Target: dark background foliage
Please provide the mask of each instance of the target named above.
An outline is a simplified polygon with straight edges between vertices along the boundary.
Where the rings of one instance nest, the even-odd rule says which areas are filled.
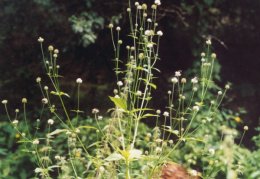
[[[38,109],[36,101],[40,101],[40,94],[35,81],[36,76],[44,76],[42,68],[40,64],[41,60],[40,48],[37,42],[38,35],[45,38],[45,45],[52,44],[61,50],[60,63],[62,68],[61,72],[66,78],[62,84],[66,90],[73,97],[75,90],[74,80],[78,77],[82,77],[84,81],[83,90],[84,99],[82,102],[89,113],[92,107],[105,108],[111,105],[106,96],[112,93],[114,77],[112,60],[113,56],[110,35],[107,25],[111,22],[117,24],[120,20],[120,26],[125,30],[127,26],[127,16],[126,11],[127,1],[105,0],[81,0],[77,1],[49,0],[1,0],[0,6],[0,98],[9,100],[12,107],[19,107],[21,97],[28,97],[31,107]],[[232,83],[232,91],[228,94],[229,98],[224,105],[238,112],[243,106],[248,112],[242,116],[243,124],[248,124],[252,128],[259,124],[260,108],[260,73],[259,69],[260,63],[260,0],[236,0],[232,1],[226,0],[207,0],[191,1],[163,0],[159,15],[160,28],[165,34],[162,40],[160,52],[161,60],[158,67],[163,72],[159,74],[158,86],[162,89],[159,93],[167,92],[167,82],[177,69],[185,71],[191,68],[193,63],[199,59],[205,39],[212,38],[214,48],[217,54],[221,69],[219,84],[223,86],[228,81]],[[156,99],[158,108],[163,103],[160,99]],[[255,131],[251,130],[250,136],[254,135]],[[128,39],[123,39],[125,43]],[[70,104],[74,104],[73,99]],[[0,120],[5,120],[2,116]],[[3,108],[0,113],[3,114]],[[127,30],[122,31],[127,33]]]

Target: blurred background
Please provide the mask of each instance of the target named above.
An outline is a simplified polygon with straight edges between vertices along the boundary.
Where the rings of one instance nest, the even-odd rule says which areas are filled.
[[[30,108],[39,109],[41,96],[35,80],[37,76],[43,77],[44,85],[49,83],[44,77],[44,71],[42,67],[40,46],[37,40],[39,36],[43,36],[46,52],[49,44],[53,45],[60,50],[59,63],[61,67],[61,74],[66,78],[62,80],[62,85],[67,93],[72,97],[68,103],[73,106],[76,87],[74,80],[80,76],[83,80],[82,106],[89,116],[92,108],[96,107],[103,111],[112,106],[107,96],[112,94],[115,77],[113,71],[113,51],[111,42],[110,31],[106,26],[110,23],[121,26],[123,33],[128,33],[128,24],[126,10],[128,0],[79,0],[75,1],[65,0],[0,0],[0,99],[8,99],[10,106],[14,109],[20,106],[21,97],[28,97]],[[175,70],[181,70],[188,75],[196,62],[200,61],[200,54],[203,49],[205,40],[210,37],[212,41],[214,50],[218,57],[218,73],[214,76],[218,84],[223,87],[228,82],[232,82],[232,88],[224,102],[224,107],[233,111],[237,121],[241,126],[248,125],[252,130],[248,133],[246,145],[250,146],[249,138],[257,133],[253,130],[259,123],[260,109],[260,0],[200,0],[196,1],[182,0],[163,0],[159,11],[159,27],[164,33],[161,43],[160,52],[161,61],[157,64],[162,73],[157,74],[160,78],[156,82],[160,90],[156,92],[161,96],[166,96],[169,78],[173,77]],[[154,106],[160,108],[164,107],[163,98],[155,99]],[[0,111],[1,121],[6,121],[2,105]],[[128,38],[123,38],[124,44],[127,45]],[[146,0],[147,5],[154,2]]]

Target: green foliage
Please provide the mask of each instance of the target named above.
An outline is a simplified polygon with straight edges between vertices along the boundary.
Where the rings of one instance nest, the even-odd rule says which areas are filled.
[[[95,43],[96,40],[98,36],[98,32],[102,29],[104,28],[104,18],[97,15],[97,13],[93,12],[83,12],[78,16],[72,15],[74,16],[70,17],[70,22],[72,22],[72,28],[74,32],[80,34],[82,38],[81,39],[82,44],[83,42],[83,46],[87,47],[89,45]]]

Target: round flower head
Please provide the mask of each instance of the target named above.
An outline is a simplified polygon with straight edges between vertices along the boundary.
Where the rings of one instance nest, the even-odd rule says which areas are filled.
[[[77,78],[76,81],[77,84],[80,84],[84,81],[80,78]]]
[[[193,106],[193,110],[197,112],[198,110],[199,112],[199,106]]]
[[[175,74],[176,77],[180,77],[181,75],[181,71],[176,71]]]
[[[54,49],[55,48],[51,45],[49,45],[48,48],[49,51],[53,51]]]
[[[244,129],[246,131],[250,128],[248,126],[244,126],[243,130]]]
[[[19,109],[15,109],[15,113],[19,113]]]
[[[222,91],[218,91],[218,95],[222,95],[223,94]]]
[[[37,83],[40,83],[41,82],[41,78],[39,77],[37,77],[36,80]]]
[[[136,93],[137,96],[141,96],[142,94],[142,92],[138,90]]]
[[[139,2],[135,2],[135,6],[139,6]]]
[[[127,12],[131,12],[131,9],[129,8],[127,8]]]
[[[159,114],[157,115],[161,114],[161,110],[156,110],[156,114]]]
[[[170,94],[171,96],[171,91],[170,90],[167,92],[169,96]]]
[[[56,58],[59,56],[55,53],[54,55],[53,53],[53,57]]]
[[[158,147],[156,147],[155,152],[157,153],[161,153],[162,152],[162,148]]]
[[[57,50],[56,48],[54,51],[55,54],[58,54],[59,52],[58,48]]]
[[[112,23],[111,23],[107,26],[111,29],[114,27]]]
[[[207,45],[211,45],[211,40],[209,38],[206,42]]]
[[[121,44],[124,42],[122,40],[118,40],[118,44],[122,45]]]
[[[198,83],[198,79],[199,78],[195,77],[191,80],[191,83],[195,84]]]
[[[171,79],[171,82],[175,84],[176,83],[178,83],[178,78],[174,77]]]
[[[168,117],[169,116],[169,112],[165,111],[163,114],[164,117]]]
[[[47,90],[49,89],[48,86],[44,86],[44,90],[48,91]]]
[[[99,113],[99,110],[97,108],[93,108],[92,111],[93,114],[95,114]]]
[[[123,86],[123,82],[122,81],[118,81],[117,84],[119,86]]]
[[[26,98],[22,98],[22,103],[27,103],[27,99]]]
[[[6,100],[2,100],[2,104],[4,104],[4,105],[8,103],[8,101]]]
[[[41,37],[39,37],[38,40],[38,42],[42,43],[43,41],[44,43],[44,39]]]
[[[155,0],[154,4],[159,5],[157,6],[161,5],[161,1],[159,0]]]
[[[151,24],[152,21],[150,17],[149,19],[148,17],[147,22],[150,22]]]
[[[226,84],[225,87],[225,89],[230,89],[230,85],[228,84]]]
[[[43,98],[42,101],[43,104],[47,104],[48,103],[48,99],[47,98]]]
[[[32,140],[34,141],[32,142],[34,145],[38,145],[39,144],[39,140],[38,139],[34,139],[36,140]]]
[[[186,83],[187,82],[186,78],[182,78],[181,81],[181,83]]]
[[[17,125],[19,121],[17,120],[15,120],[11,122],[15,125]]]
[[[205,57],[206,55],[203,51],[201,54],[201,57]]]
[[[153,47],[153,43],[148,43],[147,46],[148,48],[152,48]]]
[[[159,36],[163,36],[163,32],[161,31],[157,31],[157,35]]]
[[[52,119],[50,119],[47,121],[49,125],[53,125],[54,124],[54,120]]]
[[[119,31],[122,29],[118,26],[117,28],[116,26],[116,30]]]
[[[103,118],[103,116],[98,116],[98,118],[97,116],[98,120],[102,120]]]
[[[212,53],[211,55],[212,59],[216,59],[217,55],[216,57],[216,53]]]

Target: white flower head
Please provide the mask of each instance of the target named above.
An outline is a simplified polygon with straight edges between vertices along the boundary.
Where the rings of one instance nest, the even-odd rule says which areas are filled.
[[[111,23],[107,26],[111,29],[114,27],[112,23]]]
[[[139,89],[136,93],[137,96],[141,96],[142,94],[142,93]]]
[[[25,103],[23,104],[27,103],[27,98],[22,98],[22,103]]]
[[[166,93],[169,95],[171,95],[172,92],[170,90]]]
[[[122,40],[118,40],[118,44],[122,45],[121,44],[124,42]]]
[[[123,82],[122,81],[118,81],[117,84],[119,87],[122,86],[123,86]]]
[[[152,48],[153,47],[153,43],[148,43],[147,46],[148,48]]]
[[[176,83],[178,83],[178,78],[174,77],[171,79],[171,82],[175,84]]]
[[[46,98],[44,98],[41,100],[43,104],[47,104],[48,103],[48,99]]]
[[[97,118],[98,120],[102,120],[103,118],[104,117],[99,115]]]
[[[54,53],[53,56],[55,58],[59,57],[58,56],[58,54]]]
[[[176,71],[175,74],[176,77],[180,77],[181,75],[181,71],[179,70],[180,71]]]
[[[211,44],[211,39],[208,39],[206,42],[207,45],[211,45],[212,43]]]
[[[151,23],[153,21],[151,20],[153,19],[149,18],[148,17],[147,22]]]
[[[41,78],[39,77],[37,77],[36,80],[37,83],[40,83],[41,82]]]
[[[39,144],[39,140],[38,139],[34,139],[36,140],[32,140],[34,141],[32,142],[34,145],[38,145]]]
[[[158,147],[156,147],[155,150],[156,153],[161,153],[162,152],[162,148]]]
[[[59,52],[58,48],[57,50],[56,48],[54,51],[55,54],[58,54]]]
[[[222,95],[223,94],[222,91],[218,91],[218,95]]]
[[[203,51],[201,54],[201,57],[205,57],[206,55]]]
[[[211,148],[210,147],[209,152],[212,156],[213,155],[215,154],[215,149]]]
[[[244,126],[244,128],[242,128],[246,131],[250,129],[249,128],[248,126]]]
[[[199,175],[199,174],[196,170],[192,170],[191,169],[190,174],[195,177]]]
[[[8,100],[2,100],[2,104],[4,104],[4,105],[8,103]]]
[[[230,85],[228,84],[226,84],[225,87],[225,89],[230,89]]]
[[[147,36],[151,35],[150,34],[150,30],[145,30],[144,34]]]
[[[181,83],[186,83],[187,82],[186,78],[182,78],[181,81]]]
[[[127,8],[127,12],[131,12],[131,9],[129,8]]]
[[[159,110],[156,110],[156,114],[159,114],[157,115],[161,114],[161,110],[157,109]]]
[[[216,53],[212,53],[211,55],[212,59],[216,59],[217,56]]]
[[[159,36],[163,36],[163,32],[161,31],[157,31],[157,35]]]
[[[198,110],[199,112],[199,106],[193,106],[193,110],[197,112]]]
[[[95,108],[92,109],[92,114],[96,114],[99,113],[99,109]]]
[[[163,114],[164,117],[168,117],[169,116],[169,112],[165,111]]]
[[[196,84],[198,83],[198,79],[199,78],[195,77],[193,79],[192,77],[191,83]]]
[[[84,81],[80,78],[77,78],[76,81],[77,84],[80,84]]]
[[[19,109],[15,109],[15,113],[19,113]]]
[[[39,37],[38,40],[38,42],[42,43],[43,41],[44,43],[44,39],[41,37]]]
[[[52,119],[50,119],[47,121],[49,125],[53,125],[54,124],[54,120]]]
[[[102,166],[99,167],[99,172],[102,173],[105,171],[105,168]]]
[[[135,2],[135,6],[139,6],[140,5],[139,2]]]
[[[18,120],[14,120],[11,122],[15,125],[16,125],[20,122]]]
[[[159,5],[157,6],[161,5],[161,1],[159,0],[155,0],[154,4]]]
[[[49,89],[48,86],[44,86],[44,90],[48,91],[47,90]]]
[[[54,49],[55,48],[51,45],[49,45],[48,48],[49,51],[53,51]]]
[[[122,29],[118,26],[117,28],[116,26],[116,30],[119,31]]]

